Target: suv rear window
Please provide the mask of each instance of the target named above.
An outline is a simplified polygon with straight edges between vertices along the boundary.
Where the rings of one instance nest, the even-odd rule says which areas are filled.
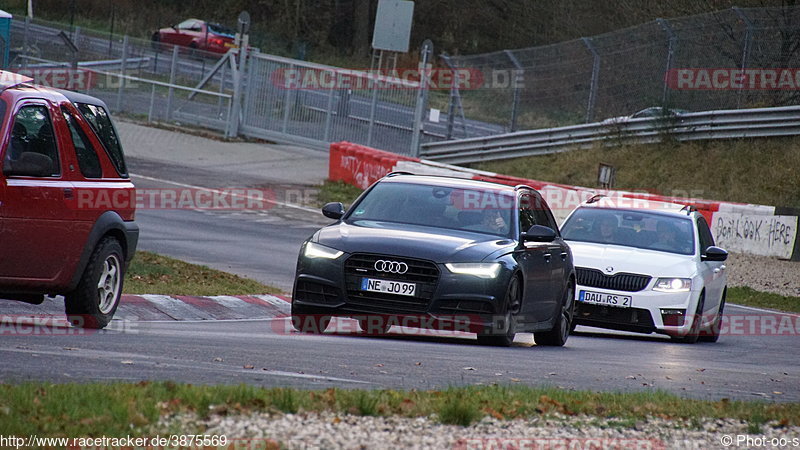
[[[127,176],[127,170],[121,145],[108,114],[102,106],[83,103],[76,103],[77,108],[93,129],[102,143],[116,169],[121,176]]]

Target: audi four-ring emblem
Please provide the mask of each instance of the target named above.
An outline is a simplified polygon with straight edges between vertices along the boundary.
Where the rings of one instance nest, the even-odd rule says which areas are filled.
[[[375,262],[374,267],[376,271],[397,274],[404,274],[408,271],[408,267],[407,263],[392,261],[379,260]]]

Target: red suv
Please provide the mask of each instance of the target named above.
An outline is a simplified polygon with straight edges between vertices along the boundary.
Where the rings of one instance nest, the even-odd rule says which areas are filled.
[[[135,253],[139,231],[134,221],[135,205],[135,189],[128,175],[119,139],[104,103],[92,96],[31,85],[28,77],[0,71],[0,251],[0,298],[40,304],[46,295],[64,295],[66,313],[72,325],[89,328],[103,328],[108,324],[118,307],[126,268]]]

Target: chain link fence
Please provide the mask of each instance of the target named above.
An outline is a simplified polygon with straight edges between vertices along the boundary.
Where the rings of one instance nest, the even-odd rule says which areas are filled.
[[[77,28],[71,29],[64,24],[36,19],[16,18],[12,21],[10,69],[33,77],[37,83],[80,91],[103,99],[116,114],[123,113],[136,118],[157,121],[185,122],[223,131],[227,131],[231,110],[234,78],[230,66],[224,63],[200,89],[195,88],[224,55],[140,39]]]
[[[443,61],[453,67],[482,70],[488,88],[457,92],[465,117],[504,126],[505,131],[545,128],[600,121],[607,118],[630,115],[645,108],[657,106],[694,111],[796,105],[800,89],[754,89],[682,90],[669,85],[666,75],[678,68],[778,69],[800,67],[800,7],[782,8],[736,8],[700,15],[666,20],[662,19],[606,34],[544,46],[474,55],[445,57]],[[452,138],[473,137],[464,134],[456,122]]]

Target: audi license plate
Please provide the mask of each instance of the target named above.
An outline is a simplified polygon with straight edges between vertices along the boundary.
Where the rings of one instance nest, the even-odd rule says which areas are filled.
[[[630,296],[594,292],[581,290],[579,293],[579,301],[586,303],[598,305],[607,306],[627,308],[631,307],[632,299]]]
[[[410,283],[376,279],[366,278],[362,278],[361,287],[362,291],[385,293],[408,296],[415,296],[416,287],[416,283]]]

